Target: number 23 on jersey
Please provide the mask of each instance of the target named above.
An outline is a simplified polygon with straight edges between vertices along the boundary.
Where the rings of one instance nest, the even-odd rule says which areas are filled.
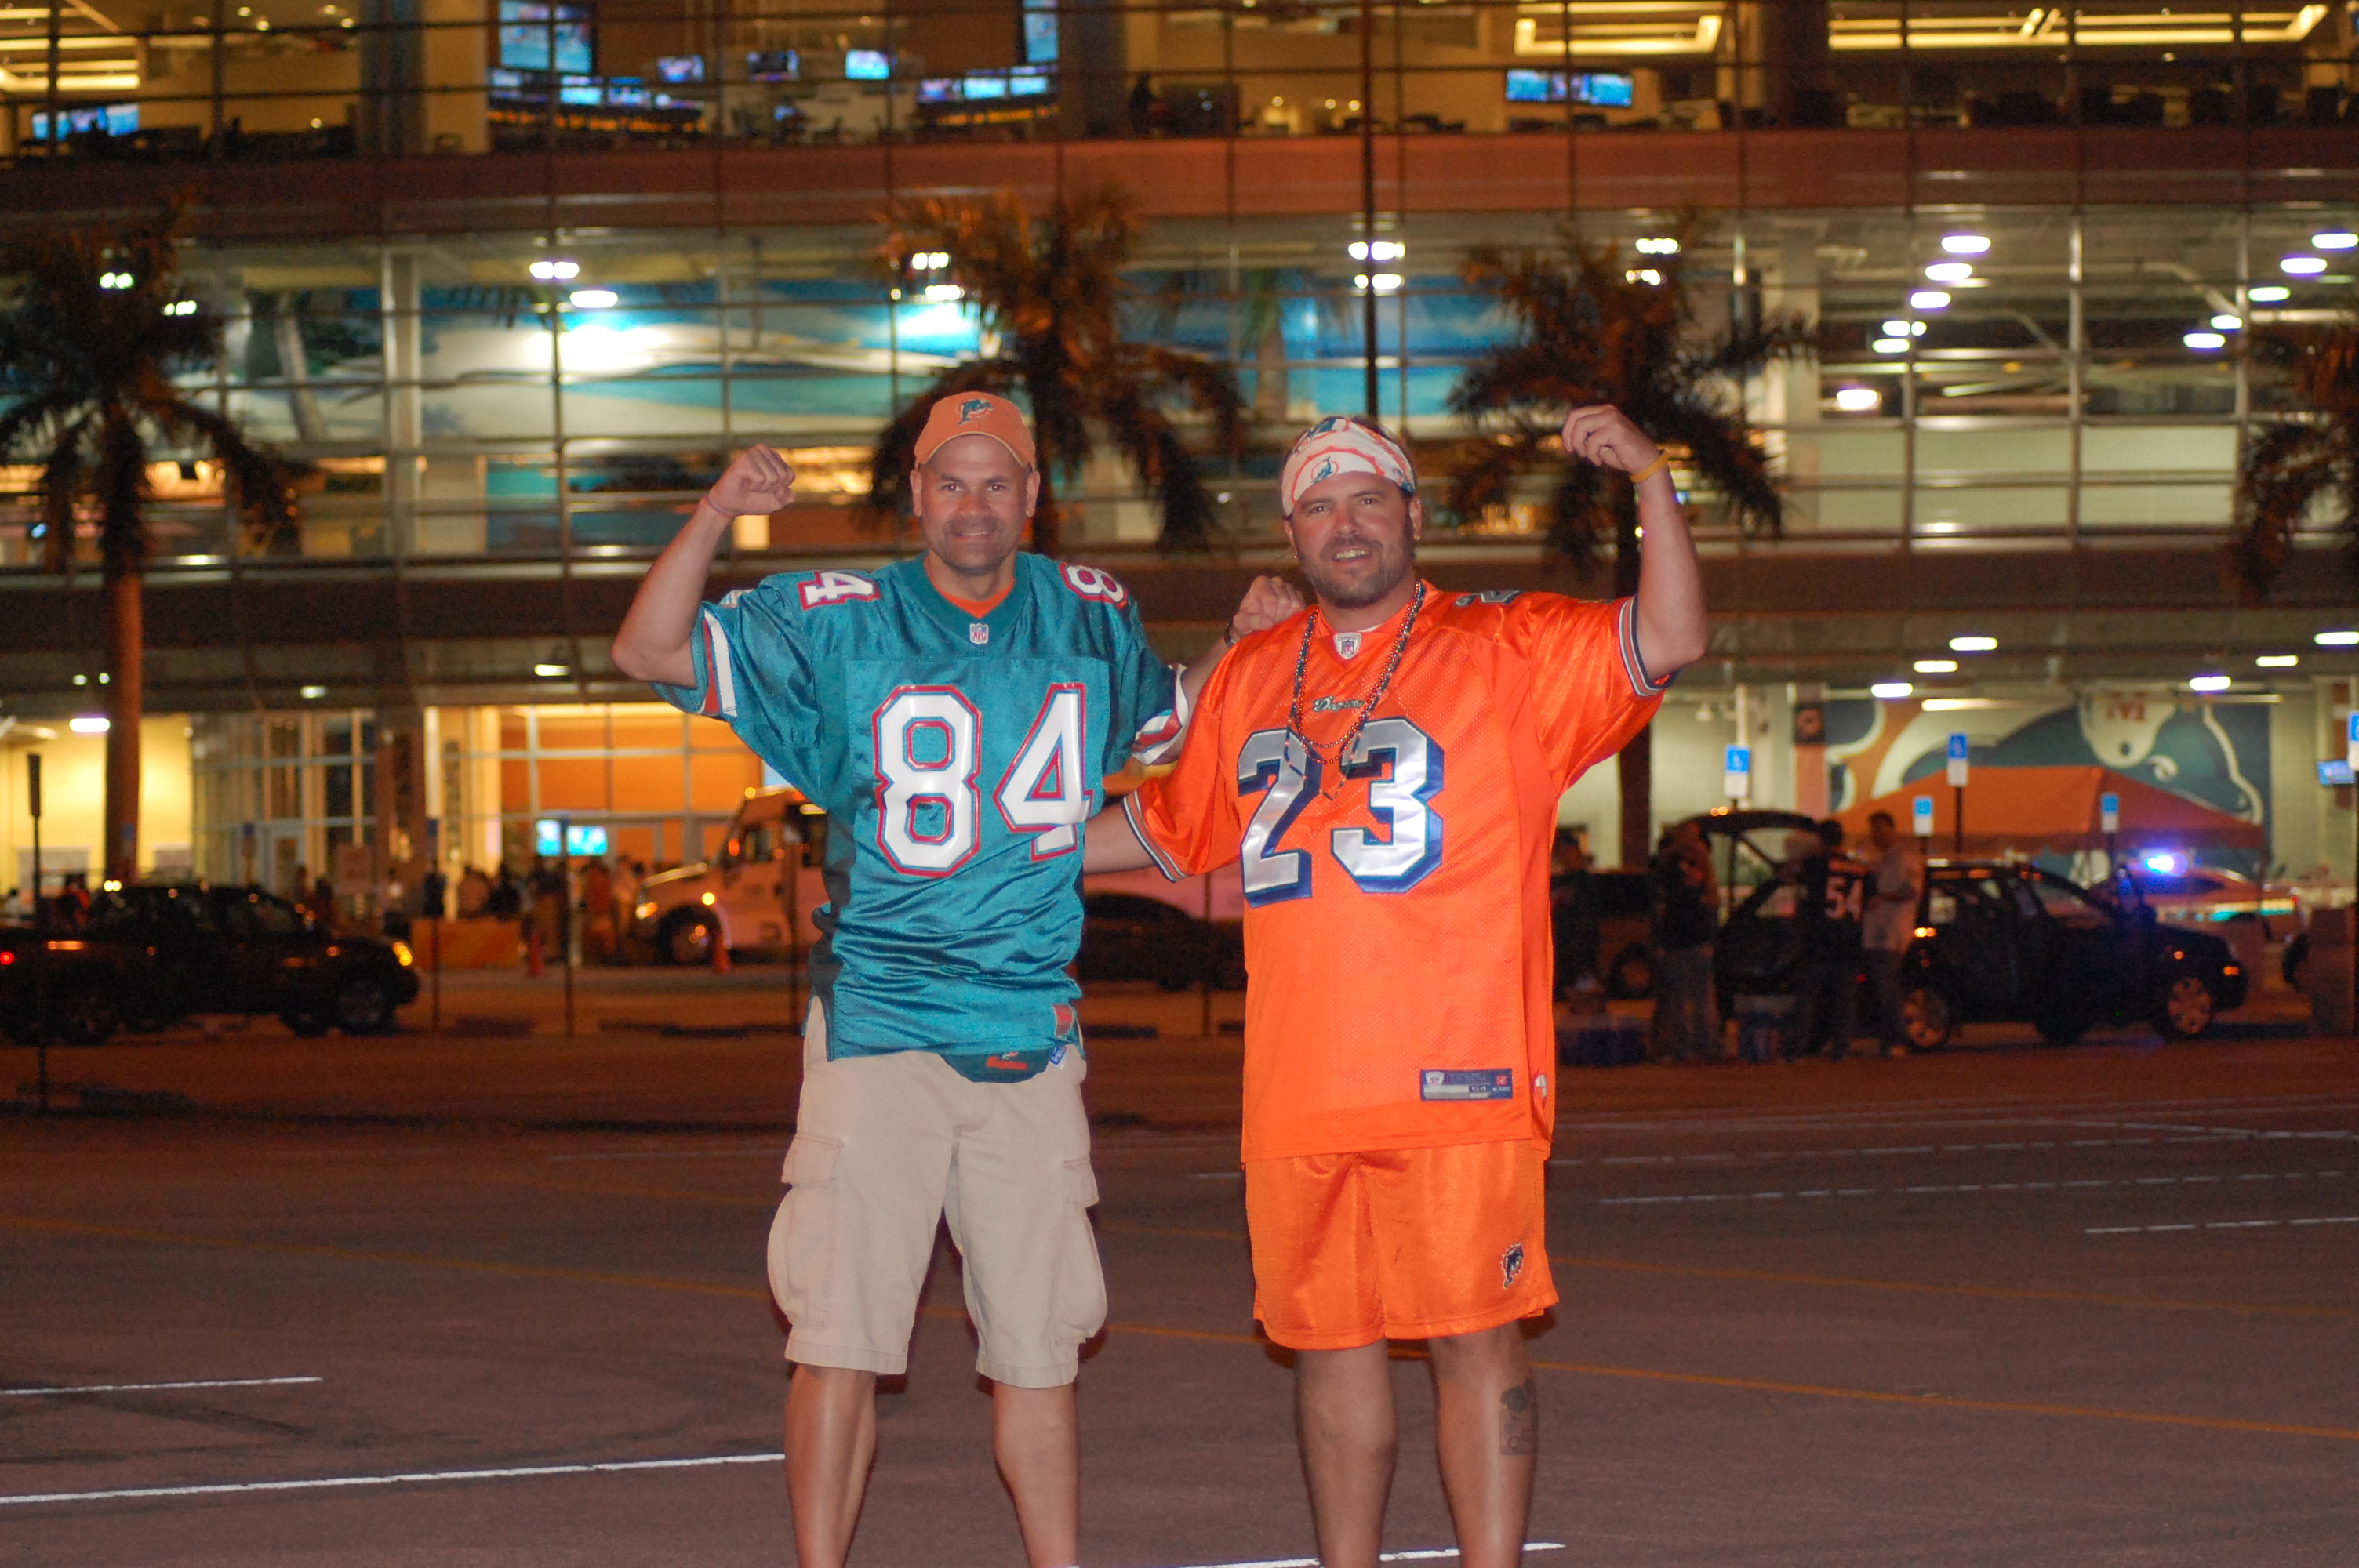
[[[1368,808],[1386,836],[1357,826],[1332,829],[1328,851],[1343,872],[1365,893],[1397,893],[1416,886],[1440,863],[1444,821],[1430,803],[1444,786],[1444,749],[1406,718],[1392,717],[1369,721],[1360,738],[1356,755],[1340,765],[1346,786],[1365,782]],[[1240,795],[1261,794],[1239,845],[1245,895],[1256,906],[1312,895],[1312,851],[1278,848],[1309,803],[1322,794],[1323,761],[1284,729],[1259,730],[1247,737],[1238,754],[1237,781]]]
[[[975,706],[954,686],[912,686],[896,689],[873,717],[878,845],[890,865],[907,874],[937,878],[953,873],[973,858],[980,843],[983,804],[978,792],[983,720]],[[1008,830],[1032,837],[1031,859],[1038,860],[1070,852],[1080,846],[1081,826],[1091,814],[1095,796],[1086,758],[1086,691],[1081,684],[1050,686],[1024,741],[998,783],[993,799]]]

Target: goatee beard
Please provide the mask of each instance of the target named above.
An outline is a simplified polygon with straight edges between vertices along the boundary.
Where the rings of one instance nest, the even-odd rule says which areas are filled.
[[[1303,572],[1322,602],[1338,609],[1356,610],[1375,604],[1396,591],[1415,574],[1413,557],[1405,557],[1400,562],[1400,569],[1386,580],[1340,581],[1330,579],[1324,570],[1303,562]]]

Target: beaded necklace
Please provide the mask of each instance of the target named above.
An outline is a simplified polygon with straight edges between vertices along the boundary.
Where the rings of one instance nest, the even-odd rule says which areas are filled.
[[[1322,797],[1332,795],[1342,788],[1342,767],[1352,758],[1364,729],[1395,676],[1426,596],[1426,586],[1420,579],[1377,684],[1359,710],[1350,730],[1330,758],[1325,750],[1310,741],[1303,728],[1301,708],[1307,661],[1321,617],[1319,608],[1314,604],[1308,613],[1295,672],[1288,722],[1289,733],[1298,739],[1313,758],[1333,762],[1334,780],[1321,789]]]

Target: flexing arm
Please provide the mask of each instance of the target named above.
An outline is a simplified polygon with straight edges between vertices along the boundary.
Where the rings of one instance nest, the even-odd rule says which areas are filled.
[[[696,680],[690,644],[707,577],[723,537],[737,515],[776,513],[792,503],[793,470],[775,450],[760,445],[739,453],[721,478],[696,504],[686,524],[648,570],[612,645],[614,665],[631,678],[685,687]]]
[[[1642,535],[1640,579],[1636,594],[1636,622],[1639,654],[1648,674],[1658,681],[1702,657],[1708,644],[1708,625],[1697,557],[1668,465],[1637,485],[1637,503]],[[1606,468],[1632,475],[1655,464],[1661,449],[1616,409],[1603,404],[1574,409],[1566,419],[1562,436],[1567,452]]]

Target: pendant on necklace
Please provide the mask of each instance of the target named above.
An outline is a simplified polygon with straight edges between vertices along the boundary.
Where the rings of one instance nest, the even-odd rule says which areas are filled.
[[[986,622],[980,621],[971,622],[968,633],[971,643],[979,646],[988,644],[992,630]]]

